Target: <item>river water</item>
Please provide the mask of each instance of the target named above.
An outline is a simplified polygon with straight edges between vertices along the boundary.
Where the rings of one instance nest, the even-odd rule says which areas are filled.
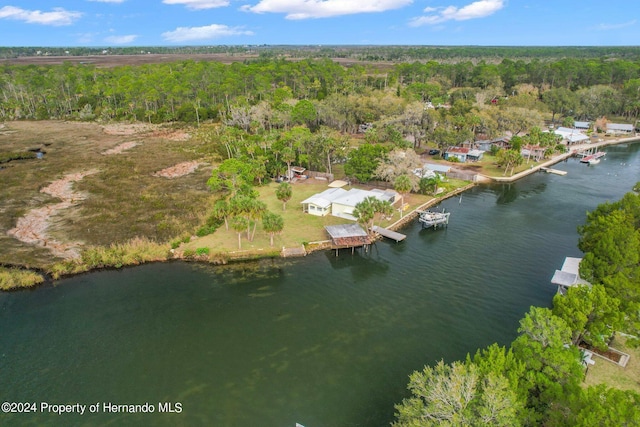
[[[565,256],[579,256],[576,227],[584,221],[586,213],[602,202],[617,200],[640,179],[640,144],[609,147],[602,163],[589,167],[572,159],[554,166],[569,172],[566,176],[538,173],[513,184],[477,187],[439,205],[451,213],[449,227],[441,230],[422,230],[417,222],[401,230],[409,236],[403,243],[377,242],[369,252],[321,252],[295,260],[268,260],[223,267],[177,262],[86,274],[33,290],[0,294],[0,401],[36,403],[37,414],[0,414],[0,425],[73,425],[296,426],[385,426],[394,419],[394,405],[407,396],[408,374],[443,358],[448,363],[495,342],[506,346],[517,335],[518,321],[531,305],[549,306],[556,289],[549,282],[554,270],[562,265]],[[41,403],[88,405],[84,415],[43,413]],[[151,413],[108,412],[108,404],[147,404],[156,410]],[[88,413],[91,404],[98,405],[95,413]]]

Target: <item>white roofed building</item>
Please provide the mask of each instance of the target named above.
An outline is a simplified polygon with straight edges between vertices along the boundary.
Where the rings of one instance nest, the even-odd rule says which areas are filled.
[[[586,143],[590,141],[589,137],[580,131],[576,129],[564,127],[560,127],[554,130],[555,135],[560,135],[565,143],[568,145],[575,144]]]

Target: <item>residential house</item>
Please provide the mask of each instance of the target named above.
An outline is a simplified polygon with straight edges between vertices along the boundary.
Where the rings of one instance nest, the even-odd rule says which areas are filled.
[[[502,136],[502,137],[494,139],[490,141],[492,145],[494,145],[502,149],[510,149],[511,147],[510,140],[512,139],[508,136]]]
[[[330,188],[322,192],[314,195],[302,201],[303,211],[312,215],[319,216],[325,216],[331,212],[331,206],[334,200],[346,194],[348,191],[341,188]]]
[[[544,159],[546,148],[538,145],[524,145],[521,149],[521,155],[526,159],[532,159],[538,162]]]
[[[373,190],[371,191],[353,188],[333,200],[331,207],[331,215],[352,220],[356,220],[355,216],[353,216],[353,213],[357,204],[363,201],[368,197],[374,197],[379,200],[394,203],[396,194],[394,191],[388,190]]]
[[[553,131],[554,133],[562,137],[564,143],[568,145],[575,144],[585,143],[589,142],[589,137],[583,133],[576,129],[564,127],[559,127]]]
[[[607,133],[618,134],[630,134],[634,132],[634,125],[630,124],[607,123],[606,128],[607,126]]]
[[[490,151],[493,144],[490,140],[478,140],[474,142],[474,145],[476,149],[481,150],[485,152]]]
[[[574,128],[579,130],[584,131],[588,130],[590,127],[590,122],[582,121],[575,121],[574,124]]]
[[[451,147],[446,150],[443,156],[445,160],[450,160],[454,158],[457,158],[459,162],[465,163],[469,152],[469,148],[461,147]]]
[[[469,151],[467,155],[467,160],[472,161],[478,161],[482,159],[484,152],[485,151],[477,149],[473,149]]]

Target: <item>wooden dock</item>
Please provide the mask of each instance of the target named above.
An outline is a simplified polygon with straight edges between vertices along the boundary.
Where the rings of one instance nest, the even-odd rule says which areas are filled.
[[[565,171],[549,168],[545,167],[541,167],[540,170],[547,173],[550,173],[563,176],[567,174],[567,171]]]
[[[373,226],[371,230],[383,236],[396,241],[397,242],[404,240],[407,236],[403,234],[381,227],[377,226]]]

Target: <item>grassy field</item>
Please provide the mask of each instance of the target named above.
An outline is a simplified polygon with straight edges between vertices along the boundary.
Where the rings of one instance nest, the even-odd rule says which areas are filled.
[[[617,335],[610,347],[614,348],[630,355],[630,360],[625,368],[597,357],[594,357],[595,365],[590,366],[585,380],[584,385],[588,386],[600,384],[605,384],[612,387],[624,390],[631,390],[640,393],[640,348],[631,348],[626,345],[626,338]]]
[[[84,270],[94,264],[102,266],[103,260],[113,259],[118,266],[130,263],[117,257],[123,248],[139,246],[141,237],[152,243],[164,244],[181,236],[193,236],[210,212],[213,196],[205,184],[216,162],[207,155],[206,147],[187,135],[194,130],[141,124],[118,124],[102,125],[95,123],[48,121],[30,122],[7,122],[0,127],[0,154],[42,151],[45,157],[41,159],[30,158],[14,160],[1,164],[0,214],[0,263],[48,270],[55,275]],[[306,243],[329,239],[323,226],[343,223],[347,221],[332,216],[318,217],[302,213],[300,202],[310,196],[327,188],[327,181],[301,180],[293,184],[293,196],[285,211],[275,196],[276,183],[257,188],[269,209],[284,216],[284,231],[275,237],[273,248],[259,224],[253,241],[249,242],[244,235],[239,250],[237,234],[223,226],[211,235],[192,239],[177,250],[203,253],[205,247],[213,259],[218,254],[226,254],[232,257],[247,257],[279,254],[282,247],[299,247]],[[73,192],[83,195],[68,208],[56,211],[47,218],[46,237],[59,242],[77,242],[79,249],[93,259],[82,265],[61,263],[46,247],[25,243],[7,234],[25,214],[37,208],[58,204],[61,200],[41,192],[43,188],[71,173],[95,171],[72,184]],[[155,172],[185,161],[197,161],[202,165],[193,173],[173,179],[154,176]],[[411,193],[404,198],[409,212],[432,198]],[[449,190],[467,183],[452,180],[442,185]],[[158,257],[153,251],[144,257],[135,251],[134,260]],[[392,218],[381,225],[385,226],[401,218],[397,210]],[[119,153],[103,154],[124,145],[128,147]],[[337,165],[335,173],[340,174],[342,165]]]
[[[329,215],[322,217],[306,214],[302,210],[301,202],[307,198],[328,188],[326,181],[317,181],[312,179],[292,183],[293,191],[292,199],[287,202],[286,210],[283,210],[282,202],[275,197],[276,183],[271,183],[259,188],[260,197],[267,205],[269,210],[283,216],[284,222],[284,228],[282,233],[274,237],[274,245],[271,249],[269,236],[261,228],[259,223],[253,242],[249,242],[244,235],[241,242],[242,247],[238,249],[238,239],[237,234],[233,229],[226,230],[223,225],[213,234],[199,238],[195,238],[178,249],[194,251],[198,248],[209,248],[211,253],[230,252],[260,253],[279,252],[282,247],[297,247],[310,242],[327,240],[329,238],[323,226],[330,225],[349,223],[350,221]],[[407,211],[412,210],[431,199],[431,197],[415,194],[405,195],[405,203],[409,204]],[[392,218],[381,223],[384,227],[400,219],[400,213],[396,210]],[[344,187],[348,189],[352,187]]]
[[[72,185],[74,190],[86,193],[87,198],[71,208],[60,211],[49,219],[50,225],[48,234],[59,241],[78,241],[87,246],[126,242],[137,237],[146,237],[152,240],[165,241],[184,232],[193,233],[206,213],[211,195],[205,183],[211,172],[211,166],[200,167],[195,173],[171,180],[153,176],[154,172],[178,163],[202,158],[198,153],[199,142],[191,140],[178,140],[172,137],[177,131],[169,127],[157,127],[132,132],[124,125],[124,131],[108,132],[102,126],[92,123],[44,121],[6,123],[0,130],[0,154],[40,149],[45,152],[44,159],[15,160],[1,165],[0,174],[0,263],[46,268],[57,261],[46,248],[26,244],[6,234],[16,224],[17,220],[30,210],[61,201],[39,191],[44,187],[70,173],[91,170],[99,171]],[[136,142],[138,145],[120,154],[104,155],[100,153],[128,142]]]

